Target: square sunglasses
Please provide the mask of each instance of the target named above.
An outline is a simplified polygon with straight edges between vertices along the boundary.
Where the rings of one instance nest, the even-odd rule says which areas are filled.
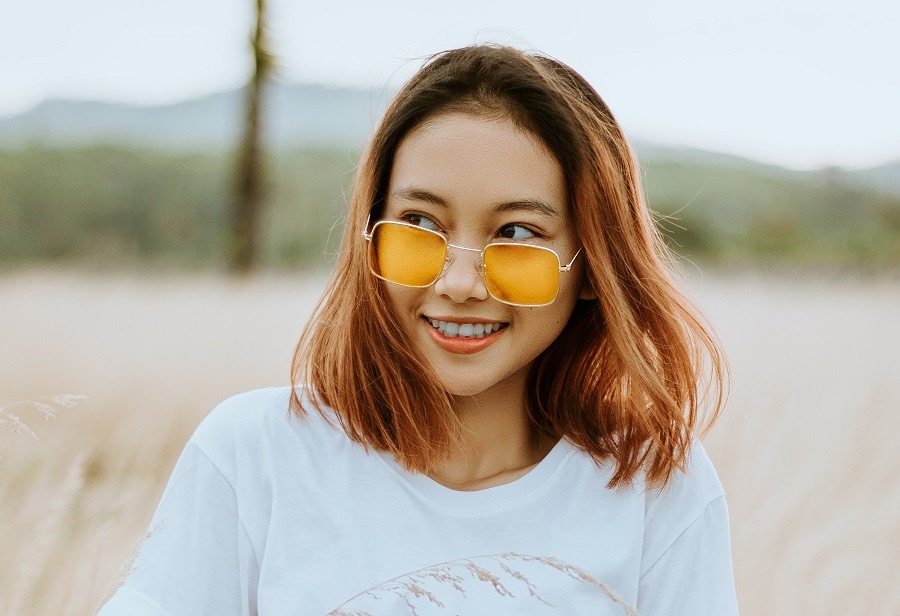
[[[581,250],[577,251],[568,264],[562,266],[557,253],[549,248],[527,244],[503,242],[488,243],[482,250],[452,244],[440,233],[404,222],[383,220],[375,223],[369,231],[368,222],[362,236],[369,243],[368,260],[370,270],[378,278],[404,287],[423,288],[433,285],[453,260],[449,248],[480,253],[478,270],[491,297],[505,304],[521,307],[540,307],[552,304],[558,296],[560,273],[570,271]]]

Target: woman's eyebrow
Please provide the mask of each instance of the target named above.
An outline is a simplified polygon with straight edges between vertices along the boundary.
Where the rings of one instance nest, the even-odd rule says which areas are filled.
[[[524,198],[498,204],[493,210],[497,213],[503,213],[521,211],[532,212],[551,217],[559,217],[560,213],[556,208],[539,199]],[[412,186],[400,188],[392,192],[391,196],[407,200],[425,202],[442,207],[448,207],[448,202],[437,194],[425,189]]]
[[[425,189],[413,187],[405,187],[396,190],[391,193],[394,197],[415,201],[421,201],[444,207],[448,206],[447,202],[439,196]]]
[[[560,215],[557,209],[545,202],[538,199],[521,199],[513,201],[501,203],[494,209],[499,213],[518,211],[524,211],[533,212],[547,216],[556,217]]]

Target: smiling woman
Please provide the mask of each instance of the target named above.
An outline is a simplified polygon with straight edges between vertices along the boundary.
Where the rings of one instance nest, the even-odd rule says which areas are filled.
[[[395,156],[382,220],[397,220],[442,233],[453,240],[439,276],[427,287],[419,289],[395,284],[386,286],[394,314],[448,394],[461,397],[456,407],[476,398],[481,417],[495,409],[508,428],[527,435],[530,421],[525,413],[509,413],[509,392],[520,392],[523,409],[527,372],[535,358],[560,335],[585,284],[582,263],[560,281],[558,252],[569,256],[578,253],[578,240],[569,219],[565,184],[561,166],[540,141],[508,119],[494,119],[459,112],[439,114],[413,130],[402,142]],[[460,338],[459,329],[494,323],[490,336]],[[451,323],[450,335],[432,325],[432,321]],[[529,456],[529,465],[547,454],[542,449]],[[507,257],[508,265],[495,256],[505,250],[517,251]],[[550,292],[544,298],[542,277],[549,275]],[[541,266],[540,258],[550,256],[549,268]],[[505,288],[509,293],[491,293],[490,288]],[[456,355],[478,353],[462,361]],[[509,302],[498,296],[513,294]],[[505,442],[518,447],[514,438]]]
[[[101,614],[435,614],[484,613],[570,614],[719,615],[737,613],[731,565],[727,510],[721,485],[697,438],[709,423],[700,418],[705,393],[714,419],[720,405],[724,363],[713,336],[671,279],[665,250],[642,198],[632,152],[603,100],[575,71],[556,60],[500,46],[475,46],[435,55],[399,92],[374,135],[356,178],[339,264],[294,354],[294,388],[251,392],[225,401],[201,425],[182,453],[128,581]]]

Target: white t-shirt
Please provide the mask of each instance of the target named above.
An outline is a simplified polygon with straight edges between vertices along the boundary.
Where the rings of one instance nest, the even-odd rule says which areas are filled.
[[[366,450],[313,410],[301,419],[288,413],[288,387],[243,393],[222,403],[201,423],[179,459],[127,581],[101,611],[101,616],[262,615],[268,616],[395,615],[573,614],[626,614],[616,596],[643,615],[690,616],[737,614],[731,559],[727,510],[720,481],[699,442],[694,446],[688,474],[679,474],[661,491],[645,491],[640,485],[616,491],[606,488],[612,466],[599,466],[564,439],[529,473],[508,484],[473,492],[453,491],[424,476],[406,472],[388,455]]]

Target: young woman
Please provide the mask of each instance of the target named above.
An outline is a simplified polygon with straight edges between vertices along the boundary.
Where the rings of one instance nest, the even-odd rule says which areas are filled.
[[[634,157],[605,103],[582,77],[559,61],[500,46],[476,46],[437,54],[401,89],[378,126],[358,171],[339,262],[324,297],[300,341],[294,363],[295,387],[252,392],[225,401],[203,423],[185,447],[130,576],[101,614],[196,615],[598,614],[723,615],[736,613],[726,502],[711,463],[696,439],[722,406],[723,358],[708,329],[673,283],[667,255],[643,198]]]

